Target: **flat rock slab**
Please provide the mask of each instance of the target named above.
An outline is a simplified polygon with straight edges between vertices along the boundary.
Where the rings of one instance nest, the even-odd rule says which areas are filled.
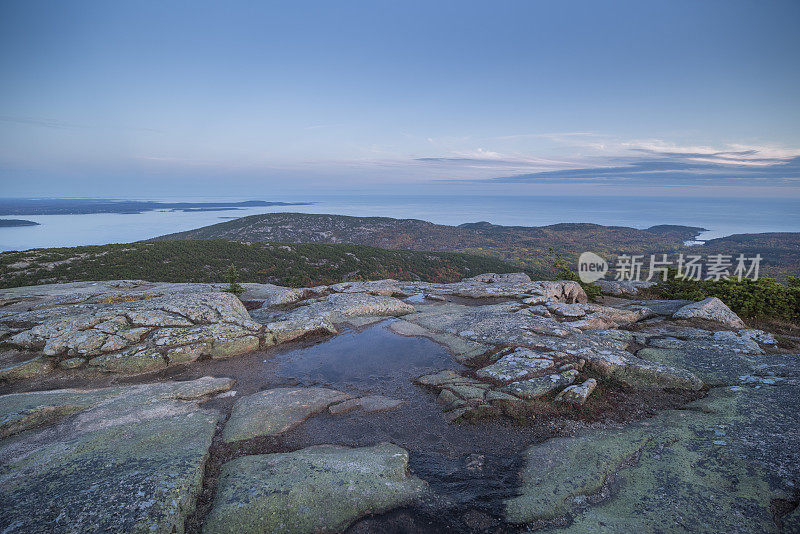
[[[395,445],[384,443],[372,447],[350,448],[328,445],[311,447],[294,452],[241,457],[223,465],[213,508],[205,522],[203,530],[205,534],[230,533],[295,533],[340,532],[359,518],[370,513],[378,514],[409,503],[421,495],[427,486],[423,481],[407,474],[408,452]]]
[[[261,436],[267,436],[280,434],[299,425],[311,416],[327,409],[331,405],[351,398],[348,394],[327,388],[309,387],[311,388],[275,388],[243,397],[234,405],[231,415],[223,430],[223,438],[226,443]]]
[[[771,507],[773,499],[792,499],[800,473],[799,452],[791,443],[800,439],[800,417],[792,400],[800,393],[799,366],[786,362],[782,381],[770,385],[758,384],[713,389],[706,398],[691,403],[680,410],[666,411],[649,420],[628,425],[618,430],[589,430],[572,437],[557,438],[527,449],[519,496],[506,501],[505,516],[511,523],[525,523],[569,516],[573,519],[563,530],[571,532],[652,532],[673,530],[676,524],[681,530],[711,532],[779,532]],[[593,504],[590,498],[604,488],[613,475],[614,480],[607,498]]]
[[[357,409],[369,413],[374,412],[389,411],[397,408],[404,402],[401,400],[383,396],[375,395],[377,396],[367,396],[353,399],[349,399],[339,403],[331,405],[329,408],[330,414],[342,414]]]
[[[7,533],[100,532],[182,532],[186,516],[192,511],[201,486],[205,463],[220,414],[197,406],[199,401],[231,387],[231,379],[206,377],[188,382],[173,382],[92,390],[63,390],[13,394],[0,397],[0,428],[5,438],[0,441],[0,531]]]

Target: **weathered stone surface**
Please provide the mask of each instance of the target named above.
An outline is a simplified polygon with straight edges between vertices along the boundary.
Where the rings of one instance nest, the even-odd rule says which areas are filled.
[[[578,377],[578,370],[569,370],[562,373],[551,374],[511,383],[501,388],[501,391],[512,394],[523,399],[534,399],[545,395],[555,390],[560,389],[571,384]]]
[[[168,365],[193,360],[181,352],[222,358],[256,350],[260,344],[261,325],[252,321],[242,303],[233,295],[220,292],[199,292],[208,287],[203,285],[190,291],[185,285],[180,285],[174,294],[164,295],[156,293],[115,293],[107,283],[94,289],[100,293],[89,293],[89,288],[81,287],[80,302],[65,301],[58,291],[51,289],[41,304],[25,311],[13,311],[0,320],[34,325],[10,337],[8,342],[21,348],[34,351],[41,350],[45,355],[53,357],[53,365],[60,360],[78,357],[89,359],[89,366],[104,371],[131,374],[152,371]],[[180,355],[174,362],[169,358],[169,354]],[[182,351],[174,351],[175,347],[185,347]]]
[[[426,483],[407,474],[408,454],[404,449],[387,443],[374,446],[354,449],[329,445],[316,446],[289,453],[246,456],[227,463],[223,467],[212,511],[207,518],[203,530],[205,534],[230,533],[295,533],[340,532],[357,519],[369,513],[378,514],[410,503],[425,491]]]
[[[591,393],[595,390],[597,383],[596,379],[591,378],[579,385],[570,385],[563,390],[556,396],[555,401],[578,405],[583,405],[586,401]]]
[[[685,369],[642,359],[634,356],[624,351],[611,348],[601,348],[596,350],[583,352],[583,356],[586,360],[588,366],[597,372],[631,386],[646,389],[650,388],[665,389],[672,388],[676,389],[697,390],[703,388],[703,382],[695,375]]]
[[[447,415],[449,420],[454,421],[465,415],[480,415],[501,413],[495,407],[496,403],[522,403],[520,398],[496,389],[489,383],[463,376],[451,369],[420,377],[414,381],[418,384],[432,387],[440,391],[438,399]]]
[[[691,531],[758,532],[779,532],[770,507],[773,499],[784,499],[793,493],[799,470],[797,449],[786,445],[800,436],[800,419],[795,408],[786,400],[797,394],[800,383],[794,378],[773,386],[716,388],[708,396],[679,410],[663,412],[652,419],[616,430],[589,430],[574,437],[556,438],[528,449],[520,496],[506,501],[506,517],[511,522],[522,523],[571,515],[572,521],[565,530],[579,532],[659,531],[667,525],[681,525]],[[600,492],[612,474],[615,479],[609,497],[599,502],[591,502],[590,497]],[[797,361],[789,361],[783,373],[799,378]]]
[[[311,416],[320,413],[332,404],[351,398],[346,393],[326,388],[312,387],[308,388],[279,388],[271,389],[243,397],[237,401],[223,430],[223,439],[227,442],[231,442],[260,436],[277,435],[297,426]]]
[[[232,380],[206,377],[188,382],[174,382],[83,391],[67,390],[13,394],[0,397],[0,435],[6,436],[0,443],[0,526],[4,532],[36,533],[67,532],[182,532],[185,518],[191,512],[200,489],[205,462],[220,413],[198,407],[198,401],[231,387]]]
[[[156,350],[149,348],[134,347],[125,351],[100,356],[93,358],[88,361],[88,366],[107,372],[127,374],[139,374],[159,370],[167,367],[168,364],[164,356]]]
[[[768,345],[777,345],[777,340],[773,334],[761,330],[753,329],[743,329],[736,332],[737,336],[746,337],[760,344]]]
[[[745,328],[745,323],[717,297],[710,297],[710,298],[684,306],[673,314],[673,318],[686,319],[703,319],[719,323],[732,328]]]
[[[534,297],[543,297],[544,302],[555,301],[571,303],[588,301],[587,296],[579,284],[572,281],[538,281],[534,282],[526,281],[515,281],[495,279],[491,277],[492,281],[484,282],[474,279],[466,279],[462,282],[450,284],[438,284],[417,282],[406,284],[402,287],[412,293],[422,292],[429,298],[444,295],[450,295],[468,298],[480,299],[487,298],[507,298],[522,299]]]
[[[572,326],[573,323],[561,323],[544,317],[507,312],[494,306],[469,307],[449,304],[433,306],[417,313],[405,316],[404,320],[421,326],[431,331],[449,333],[485,344],[498,344],[515,345],[531,348],[538,352],[561,352],[576,362],[583,358],[592,369],[634,387],[649,388],[676,388],[696,390],[702,388],[702,382],[690,372],[659,363],[645,361],[624,350],[625,343],[618,342],[605,335],[589,335]],[[638,316],[639,312],[620,311]]]
[[[305,308],[298,308],[292,313],[314,316],[328,314],[334,322],[341,317],[370,316],[401,316],[415,311],[413,306],[393,297],[371,295],[359,293],[341,293],[331,295],[323,300],[314,303]]]
[[[476,371],[476,376],[505,384],[516,381],[554,366],[553,356],[549,354],[536,352],[525,348],[516,348],[507,354],[503,355],[494,363]]]
[[[289,305],[306,299],[315,297],[324,292],[327,288],[323,286],[315,288],[291,288],[279,286],[271,284],[245,283],[240,284],[246,290],[241,296],[241,300],[252,301],[263,301],[263,306],[265,307]]]
[[[578,328],[582,330],[603,330],[628,326],[655,315],[648,307],[629,307],[623,308],[606,306],[590,303],[581,303],[568,305],[555,303],[547,303],[547,309],[570,320],[569,325],[574,328]],[[577,317],[583,317],[579,320],[573,320]],[[558,309],[564,310],[559,314]]]
[[[458,372],[451,370],[444,370],[433,374],[421,376],[414,381],[417,383],[423,385],[436,387],[451,383],[469,383],[474,382],[474,380],[461,376]]]
[[[553,314],[563,317],[569,318],[582,317],[586,315],[586,309],[578,304],[570,304],[558,302],[548,302],[545,307]]]
[[[70,358],[63,360],[59,362],[59,366],[64,369],[73,369],[81,367],[86,363],[86,359],[78,357]]]
[[[618,296],[633,296],[637,295],[641,289],[645,289],[655,285],[655,282],[649,281],[626,281],[604,280],[599,280],[594,283],[599,286],[603,294]]]
[[[374,412],[389,411],[397,408],[404,403],[402,400],[378,395],[374,395],[350,399],[332,405],[328,407],[330,414],[342,414],[357,409],[369,413]]]
[[[265,323],[266,328],[271,334],[277,344],[282,343],[310,335],[333,335],[338,334],[338,331],[330,320],[328,316],[320,316],[314,317],[299,314],[280,320]],[[254,313],[254,318],[259,318]]]
[[[542,336],[557,338],[580,332],[579,330],[553,320],[538,316],[513,313],[503,309],[498,309],[494,306],[485,306],[475,307],[447,304],[430,307],[421,312],[405,316],[404,320],[417,324],[431,331],[454,334],[472,341],[487,344],[512,344],[525,345],[529,343],[535,344]]]
[[[344,323],[355,328],[360,329],[386,320],[386,317],[377,317],[371,316],[369,317],[349,317],[344,319]]]

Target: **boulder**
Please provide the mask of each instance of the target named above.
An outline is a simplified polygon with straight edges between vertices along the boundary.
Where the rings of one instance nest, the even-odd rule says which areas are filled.
[[[743,320],[725,305],[723,301],[716,297],[711,297],[704,300],[683,306],[673,314],[673,318],[682,319],[702,319],[715,322],[734,329],[745,328],[745,324]]]
[[[597,385],[597,379],[591,378],[579,385],[571,385],[562,390],[556,397],[554,401],[577,405],[582,405],[585,403],[589,396],[595,389]]]

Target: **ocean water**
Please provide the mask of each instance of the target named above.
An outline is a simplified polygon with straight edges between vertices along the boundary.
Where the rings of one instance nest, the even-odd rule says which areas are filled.
[[[800,198],[729,198],[524,196],[365,195],[309,196],[257,198],[258,200],[295,202],[308,201],[313,205],[252,208],[235,211],[184,212],[159,210],[135,214],[108,214],[5,216],[1,218],[19,218],[40,222],[39,226],[0,228],[0,250],[23,250],[35,248],[132,242],[221,222],[237,217],[272,212],[295,212],[424,219],[436,223],[454,225],[470,222],[484,221],[505,225],[538,226],[566,222],[584,222],[640,228],[661,224],[674,224],[702,227],[708,229],[698,239],[708,239],[739,233],[780,232],[800,232]],[[149,200],[192,201],[222,199],[186,198],[155,198]],[[254,199],[242,197],[226,199],[233,201]]]

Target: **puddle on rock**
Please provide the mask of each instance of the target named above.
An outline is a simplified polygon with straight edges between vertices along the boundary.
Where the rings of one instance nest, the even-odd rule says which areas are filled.
[[[276,376],[296,380],[305,385],[322,384],[354,394],[378,394],[390,396],[414,390],[413,378],[442,369],[465,369],[457,363],[442,346],[423,338],[403,337],[393,333],[386,328],[388,321],[358,331],[352,330],[337,336],[324,343],[279,354],[272,359]]]

